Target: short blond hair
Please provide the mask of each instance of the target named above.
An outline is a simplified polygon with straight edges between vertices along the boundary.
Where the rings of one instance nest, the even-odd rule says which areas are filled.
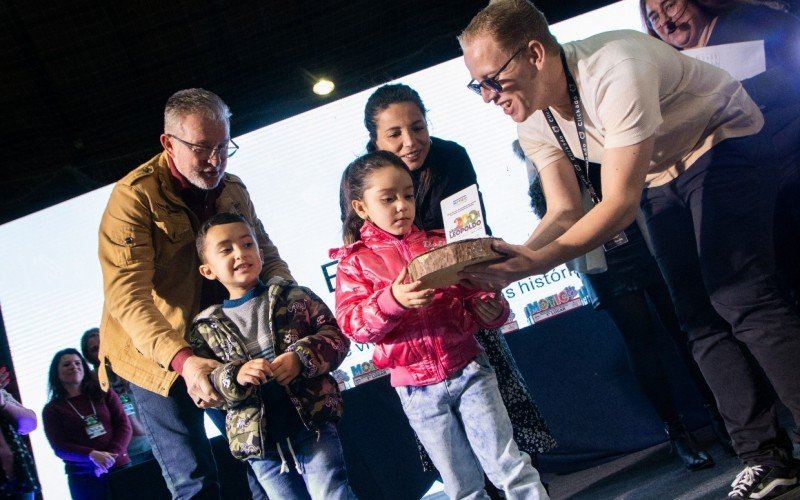
[[[561,49],[555,36],[551,33],[545,16],[534,4],[527,0],[493,0],[474,17],[458,38],[459,42],[462,46],[469,43],[479,36],[489,35],[493,37],[505,51],[510,53],[526,45],[532,40],[538,40],[549,53],[558,53]]]

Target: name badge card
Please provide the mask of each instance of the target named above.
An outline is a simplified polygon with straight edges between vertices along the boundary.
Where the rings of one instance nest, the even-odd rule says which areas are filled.
[[[92,439],[99,437],[107,433],[103,425],[95,415],[90,415],[83,418],[84,422],[86,431],[89,438]]]
[[[120,401],[122,404],[125,414],[129,416],[131,415],[135,415],[136,411],[134,403],[132,398],[130,394],[124,393],[119,395]]]
[[[446,239],[447,243],[468,239],[487,237],[484,220],[479,199],[477,185],[474,184],[442,200],[441,205]]]

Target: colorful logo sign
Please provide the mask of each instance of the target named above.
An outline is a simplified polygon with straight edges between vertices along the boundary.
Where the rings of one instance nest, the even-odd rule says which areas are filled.
[[[357,386],[364,383],[381,377],[389,374],[389,369],[378,369],[371,360],[358,364],[354,365],[350,367],[353,378],[354,385]]]
[[[584,288],[577,289],[573,286],[568,286],[559,293],[544,297],[525,306],[525,314],[530,324],[534,324],[582,306],[588,304],[588,299]]]

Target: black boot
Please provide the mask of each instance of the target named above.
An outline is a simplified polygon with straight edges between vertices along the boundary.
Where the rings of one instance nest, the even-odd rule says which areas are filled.
[[[714,462],[710,455],[700,447],[691,434],[686,428],[681,419],[671,422],[665,422],[665,430],[670,440],[673,452],[680,457],[688,470],[694,471],[713,466]]]
[[[705,404],[704,407],[709,415],[710,423],[713,432],[720,443],[724,451],[730,456],[736,456],[736,453],[733,448],[731,438],[726,429],[724,422],[715,405],[709,404]]]

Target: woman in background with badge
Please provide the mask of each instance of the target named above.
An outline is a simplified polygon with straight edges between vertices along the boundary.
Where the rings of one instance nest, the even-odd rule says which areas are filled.
[[[45,405],[42,414],[46,436],[56,455],[64,461],[72,499],[106,499],[108,495],[108,472],[113,469],[130,463],[126,450],[131,437],[131,426],[119,398],[114,391],[103,392],[91,376],[86,376],[89,372],[88,364],[76,349],[68,348],[56,353],[50,365],[49,374],[50,401]]]
[[[132,432],[131,439],[127,449],[132,464],[140,463],[152,457],[151,446],[146,434],[144,425],[138,413],[138,409],[134,400],[129,382],[116,375],[111,368],[107,366],[107,374],[111,388],[117,393],[124,410],[130,421]],[[92,369],[90,375],[98,383],[98,371],[100,363],[99,356],[99,328],[93,327],[83,333],[80,340],[80,351]]]
[[[365,107],[364,122],[370,137],[367,147],[368,153],[380,150],[390,151],[400,157],[410,170],[415,188],[416,226],[426,231],[445,228],[440,201],[477,182],[475,170],[465,149],[457,143],[429,136],[426,118],[426,111],[419,95],[415,90],[405,84],[388,84],[377,89],[369,98]],[[515,440],[521,450],[529,454],[535,466],[538,455],[555,447],[556,443],[533,400],[502,333],[498,329],[480,331],[476,336],[495,370],[501,395],[511,420]],[[433,470],[433,465],[424,452],[422,458],[424,470]],[[478,190],[480,205],[485,220],[483,201]],[[487,224],[486,232],[491,235]]]

